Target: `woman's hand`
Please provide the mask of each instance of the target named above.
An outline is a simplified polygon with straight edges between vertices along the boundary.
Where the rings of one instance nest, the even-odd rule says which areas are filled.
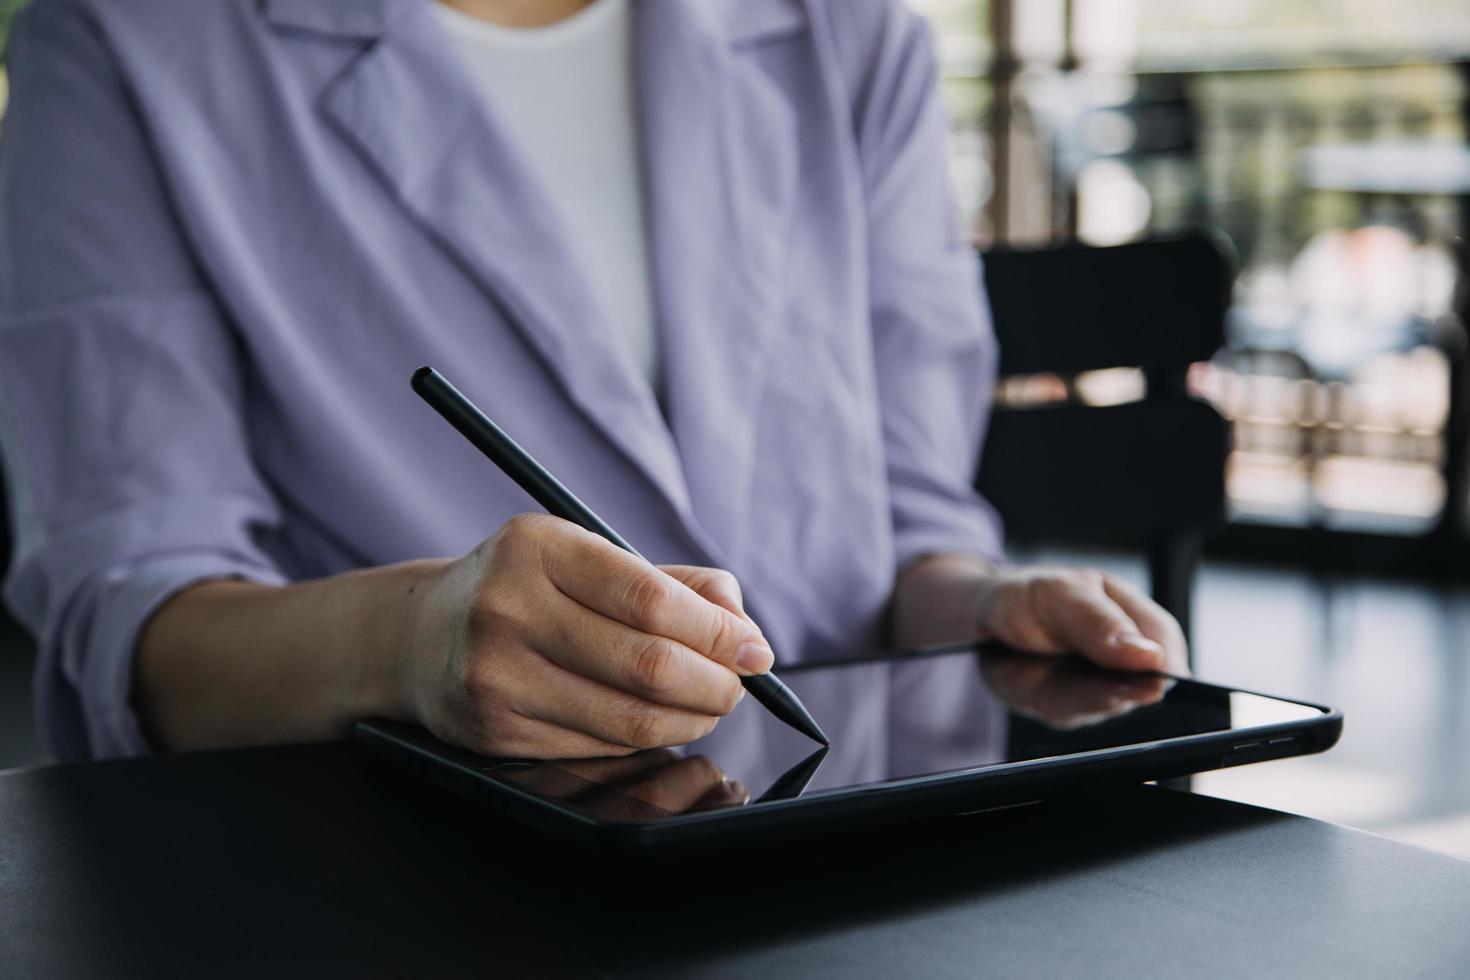
[[[346,737],[360,718],[387,717],[421,722],[447,741],[487,754],[549,758],[625,755],[635,750],[681,744],[706,734],[744,695],[739,677],[768,671],[774,658],[758,628],[744,615],[739,587],[726,571],[672,565],[660,570],[568,522],[543,515],[521,515],[462,559],[403,562],[279,587],[236,581],[208,581],[183,590],[162,605],[141,632],[135,664],[133,703],[152,742],[159,748],[195,749]]]
[[[399,663],[399,686],[406,710],[442,738],[486,755],[561,758],[625,755],[640,749],[684,744],[707,734],[745,695],[739,678],[768,671],[775,658],[759,630],[743,613],[739,588],[732,576],[721,570],[680,566],[656,568],[569,522],[543,515],[520,515],[464,558],[444,567],[417,595],[410,644]]]
[[[1187,650],[1182,630],[1172,616],[1132,586],[1097,570],[1044,567],[999,569],[971,556],[937,555],[916,563],[900,575],[894,599],[893,640],[900,647],[992,637],[1020,650],[1042,653],[1075,651],[1104,666],[1125,670],[1157,670],[1169,673],[1187,673]]]

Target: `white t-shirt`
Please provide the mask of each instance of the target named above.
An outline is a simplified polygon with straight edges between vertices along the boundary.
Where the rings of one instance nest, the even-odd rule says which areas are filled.
[[[511,28],[490,24],[439,3],[433,4],[469,68],[556,207],[571,246],[611,324],[621,333],[650,384],[657,384],[658,354],[646,232],[633,57],[632,5],[628,0],[596,0],[573,16],[542,28]]]

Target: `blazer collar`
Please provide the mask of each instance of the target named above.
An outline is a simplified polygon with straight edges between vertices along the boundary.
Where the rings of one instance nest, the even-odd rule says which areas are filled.
[[[437,0],[259,0],[266,20],[277,27],[337,37],[370,40],[381,36],[394,20],[410,9]],[[803,25],[805,17],[796,0],[672,0],[688,8],[687,12],[709,35],[737,45],[753,43],[792,32]],[[636,0],[656,6],[667,5],[671,0]]]
[[[347,39],[370,40],[381,36],[396,17],[401,15],[412,5],[430,0],[260,0],[264,18],[275,27]]]
[[[643,132],[652,273],[666,380],[668,421],[630,354],[601,320],[602,314],[568,246],[553,207],[478,89],[455,57],[425,0],[264,0],[266,18],[278,29],[363,41],[361,49],[319,97],[324,115],[419,225],[495,302],[592,425],[632,460],[677,514],[692,541],[713,561],[730,567],[741,550],[767,347],[781,319],[785,225],[796,195],[796,124],[792,108],[742,49],[777,38],[805,23],[795,0],[635,0],[639,111]]]

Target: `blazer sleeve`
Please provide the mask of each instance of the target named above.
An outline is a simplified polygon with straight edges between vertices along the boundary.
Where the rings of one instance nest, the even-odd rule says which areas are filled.
[[[6,600],[39,644],[35,689],[43,734],[51,752],[62,759],[127,755],[148,749],[130,705],[133,652],[140,627],[164,600],[195,581],[232,577],[279,584],[284,578],[257,544],[261,532],[280,523],[280,511],[252,465],[243,418],[240,357],[232,330],[196,266],[123,77],[100,30],[80,3],[54,0],[29,7],[16,22],[9,55],[11,98],[0,149],[0,439],[10,499],[14,552],[4,585]]]
[[[1003,552],[1000,519],[973,488],[994,390],[997,353],[977,255],[963,232],[951,194],[946,153],[947,128],[931,41],[924,21],[895,0],[861,0],[832,13],[831,22],[846,64],[866,209],[870,313],[899,569],[930,552],[968,552],[999,561]]]

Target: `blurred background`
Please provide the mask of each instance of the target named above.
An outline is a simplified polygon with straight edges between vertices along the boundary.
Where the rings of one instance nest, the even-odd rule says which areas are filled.
[[[1227,466],[1228,519],[1209,536],[1193,599],[1196,670],[1202,677],[1333,704],[1347,711],[1344,741],[1329,754],[1197,777],[1196,790],[1346,823],[1470,857],[1470,553],[1465,529],[1467,432],[1461,395],[1465,365],[1463,240],[1470,211],[1470,4],[1447,0],[914,0],[936,35],[952,122],[952,178],[977,244],[987,248],[1077,241],[1106,246],[1203,228],[1220,234],[1237,267],[1222,352],[1190,370],[1190,387],[1228,418],[1234,442]],[[1127,554],[1043,542],[1015,542],[1016,557],[1094,562],[1145,583],[1144,564]],[[1123,368],[1075,378],[1070,396],[1097,404],[1125,402],[1142,392],[1140,373]],[[1001,392],[1028,399],[1066,388],[1012,380]]]
[[[910,0],[933,24],[952,123],[952,180],[976,244],[985,249],[1069,242],[1111,245],[1202,229],[1218,236],[1236,264],[1224,349],[1189,371],[1189,389],[1215,406],[1231,424],[1227,517],[1209,536],[1193,599],[1196,671],[1206,678],[1332,704],[1347,711],[1345,739],[1328,755],[1210,774],[1195,780],[1197,790],[1363,827],[1470,858],[1470,542],[1466,529],[1470,419],[1465,391],[1465,226],[1470,214],[1470,4],[1448,0]],[[0,768],[39,761],[29,714],[26,645],[14,630],[0,639]],[[1142,376],[1126,367],[1060,381],[1032,377],[1002,385],[1002,398],[1074,398],[1105,406],[1140,397]],[[1042,538],[1016,543],[1016,557],[1095,563],[1144,582],[1144,565],[1131,553]],[[0,0],[0,35],[21,2]]]

